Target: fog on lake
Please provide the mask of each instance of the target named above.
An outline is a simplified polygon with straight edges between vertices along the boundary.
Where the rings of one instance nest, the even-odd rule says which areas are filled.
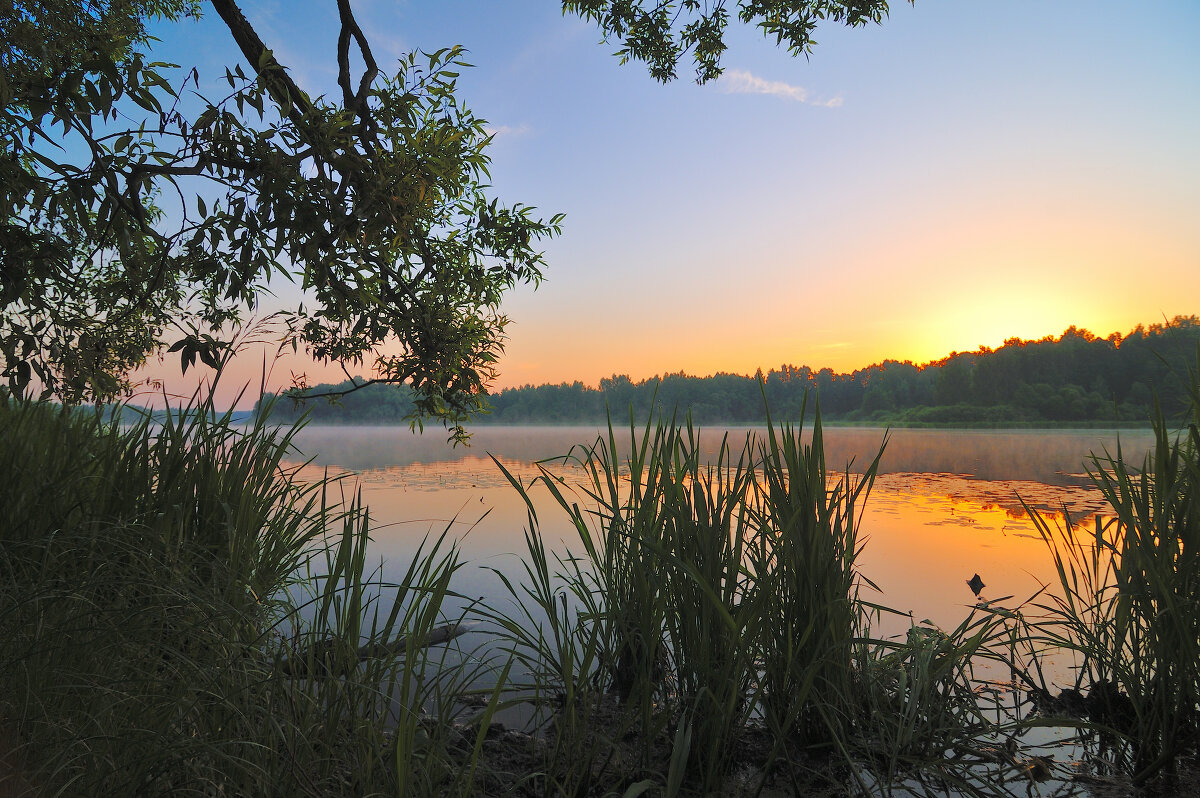
[[[980,431],[898,429],[890,431],[879,474],[861,519],[864,550],[859,560],[860,572],[881,589],[869,599],[942,625],[957,625],[976,598],[966,583],[977,572],[984,583],[981,598],[1028,597],[1054,577],[1046,546],[1025,513],[1023,503],[1060,518],[1064,507],[1076,519],[1087,519],[1107,506],[1084,472],[1093,454],[1115,453],[1118,442],[1126,459],[1139,465],[1152,441],[1149,431],[1046,430]],[[527,519],[524,503],[491,458],[495,457],[526,484],[539,474],[535,464],[594,443],[600,431],[593,427],[478,427],[469,447],[451,447],[440,428],[416,435],[404,427],[308,426],[295,439],[300,453],[317,473],[342,473],[360,488],[370,511],[374,553],[385,579],[392,569],[404,569],[421,540],[449,528],[467,563],[456,586],[465,594],[500,601],[500,584],[490,568],[518,575]],[[858,471],[870,463],[886,434],[883,429],[827,427],[823,433],[829,469]],[[570,525],[544,488],[531,490],[549,547],[561,553],[578,544]],[[739,448],[747,433],[764,431],[745,427],[701,429],[702,450],[715,453],[724,434]],[[629,452],[631,432],[617,430],[618,447]],[[571,482],[570,465],[549,465]]]

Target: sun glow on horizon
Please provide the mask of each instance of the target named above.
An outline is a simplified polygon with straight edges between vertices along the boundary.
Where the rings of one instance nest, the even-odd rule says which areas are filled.
[[[1170,322],[1176,316],[1196,315],[1200,308],[1182,309],[1177,313],[1163,314],[1158,319],[1136,318],[1105,324],[1106,315],[1098,314],[1091,320],[1071,317],[1068,311],[1049,313],[1034,307],[1006,319],[1002,304],[995,313],[966,311],[930,322],[925,335],[900,332],[892,338],[797,345],[789,354],[777,353],[773,358],[753,357],[744,352],[724,360],[694,353],[667,364],[658,353],[649,358],[644,350],[627,352],[625,359],[607,358],[608,367],[588,368],[576,358],[568,362],[560,360],[545,363],[500,359],[500,375],[491,389],[495,391],[531,385],[581,382],[595,388],[600,380],[623,374],[636,382],[681,372],[690,376],[705,377],[720,373],[752,375],[758,370],[767,373],[784,365],[811,368],[814,372],[827,367],[838,373],[849,373],[888,361],[911,362],[918,367],[937,362],[953,354],[999,349],[1009,340],[1035,341],[1059,337],[1072,326],[1102,339],[1114,334],[1124,337],[1137,327]]]
[[[670,373],[751,375],[787,365],[847,373],[892,359],[921,365],[1014,339],[1039,340],[1075,326],[1102,338],[1200,311],[1200,104],[1200,55],[1189,33],[1200,23],[1200,4],[1175,0],[1130,14],[1118,3],[976,4],[935,1],[897,7],[881,27],[828,33],[813,60],[794,59],[768,43],[729,47],[725,82],[699,87],[685,79],[663,87],[639,69],[620,69],[582,26],[553,8],[459,10],[457,2],[378,7],[378,29],[405,30],[415,44],[460,31],[479,68],[462,72],[461,96],[496,132],[490,181],[499,200],[567,214],[562,235],[545,242],[545,283],[506,292],[499,311],[513,320],[491,389],[578,382],[593,386],[616,374],[640,381]],[[273,363],[267,389],[280,390],[302,375],[311,384],[342,381],[348,374],[302,356]],[[255,350],[237,358],[221,389],[260,385],[264,358]],[[177,395],[190,393],[195,371],[179,378],[178,357],[148,369]],[[332,53],[319,27],[299,25],[290,34],[314,52]],[[209,53],[208,44],[187,34],[188,57]],[[371,377],[370,362],[349,368],[349,374]],[[845,98],[839,108],[816,107],[815,100]],[[1010,42],[1022,42],[1021,58],[1014,60]]]

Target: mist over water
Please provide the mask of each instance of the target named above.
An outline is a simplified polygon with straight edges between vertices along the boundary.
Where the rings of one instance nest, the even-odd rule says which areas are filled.
[[[1127,460],[1139,463],[1153,441],[1148,430],[958,430],[827,427],[824,431],[827,465],[832,469],[860,470],[871,461],[886,433],[889,440],[879,473],[938,473],[959,474],[982,480],[1030,480],[1053,485],[1077,485],[1085,482],[1084,469],[1092,452],[1103,457],[1106,450],[1115,454],[1119,443]],[[421,434],[396,426],[307,426],[297,438],[299,448],[318,465],[357,471],[479,459],[492,455],[503,461],[527,463],[564,456],[574,448],[593,444],[602,431],[592,426],[479,427],[473,431],[470,446],[451,446],[442,430],[431,427]],[[759,427],[701,428],[701,441],[708,453],[715,454],[723,435],[728,434],[731,442],[739,445],[748,431],[762,436],[766,429]],[[618,445],[630,443],[628,429],[616,429]]]
[[[882,591],[868,598],[943,626],[955,626],[977,599],[965,583],[977,572],[984,583],[983,600],[1012,596],[1019,602],[1054,580],[1046,546],[1025,514],[1025,505],[1061,519],[1064,507],[1077,522],[1104,511],[1105,504],[1084,473],[1092,454],[1116,453],[1118,442],[1126,459],[1139,464],[1153,441],[1148,430],[975,431],[899,429],[890,432],[877,481],[864,510],[861,526],[865,546],[859,559],[860,571]],[[422,539],[449,529],[469,566],[460,571],[459,590],[488,601],[504,600],[499,579],[488,568],[519,576],[527,521],[525,505],[490,457],[494,457],[526,484],[539,474],[536,464],[594,442],[601,431],[593,427],[486,427],[475,430],[470,447],[448,445],[440,428],[416,435],[403,427],[309,426],[297,438],[297,447],[315,470],[346,473],[349,485],[359,485],[371,515],[374,552],[386,577],[390,570],[404,568]],[[824,433],[828,468],[856,473],[870,463],[886,433],[882,428],[827,428]],[[541,486],[530,490],[550,550],[580,549],[574,532]],[[702,429],[701,448],[714,457],[724,434],[738,450],[747,432],[765,430],[745,427]],[[571,484],[574,465],[559,461],[545,464]],[[618,448],[625,453],[631,448],[630,431],[616,430]],[[905,624],[893,619],[886,632],[902,632]]]

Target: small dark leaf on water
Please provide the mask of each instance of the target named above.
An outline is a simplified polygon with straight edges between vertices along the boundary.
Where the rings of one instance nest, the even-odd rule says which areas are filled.
[[[980,595],[981,591],[985,586],[979,575],[976,573],[971,579],[966,582],[976,596]]]
[[[1051,767],[1052,765],[1053,755],[1047,756],[1035,756],[1030,758],[1025,764],[1025,769],[1028,776],[1035,782],[1042,782],[1051,778],[1053,774]]]

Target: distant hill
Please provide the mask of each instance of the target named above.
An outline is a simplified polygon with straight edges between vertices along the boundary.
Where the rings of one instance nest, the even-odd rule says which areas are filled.
[[[823,418],[834,421],[919,426],[1004,426],[1137,424],[1146,421],[1157,394],[1167,415],[1183,410],[1187,370],[1196,368],[1200,344],[1200,318],[1180,315],[1168,323],[1139,326],[1126,335],[1097,336],[1072,326],[1060,336],[1033,340],[1010,339],[997,349],[983,347],[973,352],[953,352],[939,360],[923,364],[890,360],[848,373],[788,365],[753,375],[721,373],[703,377],[677,372],[635,382],[626,374],[604,379],[594,388],[581,382],[508,388],[488,397],[491,413],[472,423],[591,423],[604,421],[607,406],[620,419],[632,408],[636,418],[646,419],[652,404],[690,413],[697,423],[755,423],[765,421],[760,379],[775,419],[798,417],[806,395],[819,400]],[[296,402],[280,396],[273,413],[281,420],[297,418],[307,410],[313,423],[401,424],[412,412],[411,391],[405,386],[374,384],[348,394],[333,403],[326,400]],[[341,392],[353,386],[350,382],[310,387],[309,393]]]

